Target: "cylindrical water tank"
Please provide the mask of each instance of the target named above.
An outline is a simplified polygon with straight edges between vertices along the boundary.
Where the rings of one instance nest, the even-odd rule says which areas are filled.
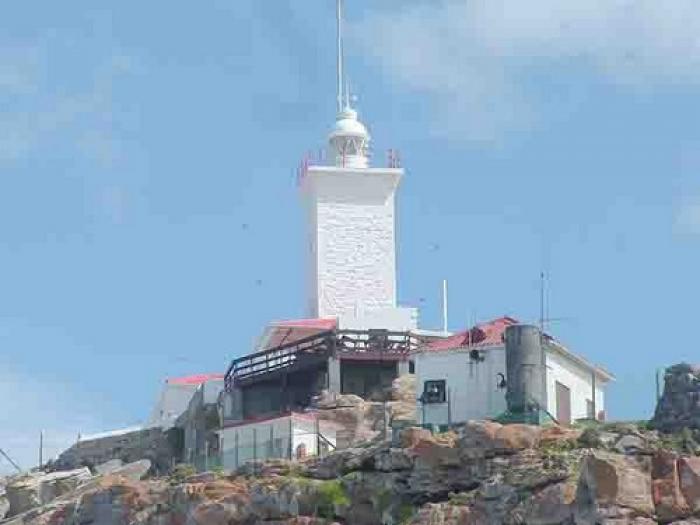
[[[536,326],[528,325],[513,325],[506,328],[505,335],[506,369],[507,375],[506,400],[509,411],[516,413],[526,412],[538,407],[545,408],[546,378],[544,352],[542,345],[541,331]]]

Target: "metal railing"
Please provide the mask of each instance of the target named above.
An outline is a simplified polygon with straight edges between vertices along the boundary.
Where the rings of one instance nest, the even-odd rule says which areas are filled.
[[[382,330],[329,330],[266,350],[247,355],[233,360],[225,375],[225,386],[227,390],[233,388],[235,383],[248,380],[282,370],[289,370],[293,367],[317,364],[319,360],[338,355],[348,358],[372,360],[401,359],[419,347],[420,339],[410,332],[401,332]]]

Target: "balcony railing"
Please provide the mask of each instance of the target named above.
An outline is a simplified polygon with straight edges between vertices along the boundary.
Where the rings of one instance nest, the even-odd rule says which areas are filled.
[[[289,371],[293,368],[316,365],[322,360],[334,355],[341,358],[374,360],[391,359],[402,359],[419,346],[420,339],[409,332],[399,332],[383,330],[330,330],[233,360],[226,373],[225,380],[226,389],[230,390],[238,383],[255,379],[263,380],[270,374],[285,370]]]

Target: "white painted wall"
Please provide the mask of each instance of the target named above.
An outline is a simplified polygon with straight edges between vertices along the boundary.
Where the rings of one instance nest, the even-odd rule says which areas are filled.
[[[505,390],[497,389],[497,372],[506,375],[505,346],[493,346],[484,350],[485,361],[478,364],[470,364],[468,349],[434,352],[422,352],[415,355],[415,371],[417,378],[417,397],[422,394],[425,381],[443,379],[447,381],[447,388],[451,396],[451,421],[455,423],[476,419],[492,418],[506,411]],[[546,409],[556,417],[556,380],[571,389],[571,400],[572,420],[588,417],[586,400],[590,400],[592,395],[592,378],[590,372],[573,360],[553,348],[546,348],[547,395]],[[418,421],[427,423],[440,425],[448,423],[448,403],[438,405],[417,403]],[[596,387],[596,412],[604,410],[604,381],[599,376]]]
[[[289,437],[292,436],[292,452],[295,458],[299,446],[304,445],[309,456],[318,454],[315,422],[312,418],[305,416],[293,415],[223,429],[219,432],[223,467],[228,470],[232,470],[254,459],[283,458],[288,458],[289,452]],[[336,440],[336,428],[325,421],[319,421],[319,427],[322,435],[335,446]],[[269,446],[271,434],[273,446],[271,451]]]
[[[560,353],[554,348],[549,348],[546,353],[547,379],[547,406],[550,413],[556,417],[557,413],[556,394],[556,382],[560,382],[571,390],[571,421],[588,417],[586,400],[592,400],[593,394],[593,381],[591,372]],[[596,413],[604,409],[604,384],[600,378],[596,383]]]
[[[311,317],[335,317],[359,312],[361,316],[368,312],[396,307],[395,195],[403,170],[386,168],[354,169],[349,168],[311,166],[302,183],[306,207],[309,257],[308,268],[308,301]]]
[[[341,315],[338,320],[338,328],[342,329],[357,330],[365,330],[375,328],[379,328],[394,331],[403,331],[416,330],[418,323],[418,311],[414,308],[389,308],[385,309],[380,309],[368,312],[363,312],[356,316],[354,312]]]
[[[430,352],[420,353],[415,356],[415,371],[417,378],[417,398],[422,394],[425,381],[446,379],[450,403],[451,419],[453,423],[496,416],[504,411],[506,407],[504,391],[497,389],[497,372],[505,373],[505,352],[503,347],[491,347],[483,352],[485,360],[477,364],[470,362],[469,351],[465,349],[431,353]],[[434,424],[448,424],[448,404],[418,404],[417,411],[419,421]]]

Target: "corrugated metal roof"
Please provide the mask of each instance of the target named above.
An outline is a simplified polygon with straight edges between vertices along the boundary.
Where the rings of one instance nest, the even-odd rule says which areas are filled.
[[[225,377],[225,375],[221,373],[211,373],[209,374],[199,374],[181,377],[173,378],[166,379],[166,383],[171,385],[196,386],[211,380],[223,380]]]
[[[507,327],[512,325],[519,324],[517,320],[508,316],[504,316],[482,324],[478,324],[470,329],[459,332],[447,338],[434,341],[425,346],[422,350],[428,352],[435,352],[444,351],[471,346],[494,346],[503,344],[503,336]]]

